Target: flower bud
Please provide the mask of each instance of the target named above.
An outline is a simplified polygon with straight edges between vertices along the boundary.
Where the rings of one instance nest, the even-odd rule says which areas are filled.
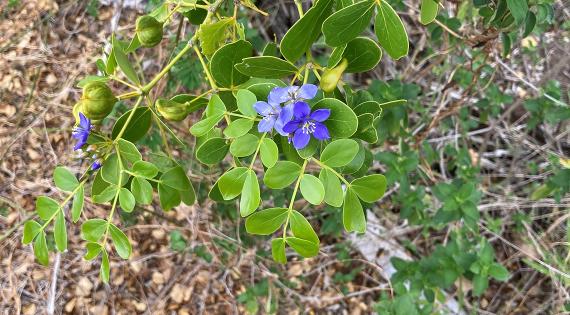
[[[171,100],[161,99],[156,100],[156,106],[157,110],[165,119],[173,121],[180,121],[186,118],[188,114],[187,108],[186,104],[180,103]]]
[[[344,71],[348,65],[348,61],[344,58],[339,65],[334,68],[330,69],[326,69],[321,77],[320,82],[320,88],[325,92],[333,92],[336,87],[338,83],[341,78]]]
[[[163,24],[153,17],[149,15],[144,15],[137,18],[136,25],[136,33],[138,37],[139,41],[143,47],[153,47],[160,43],[162,39],[163,35]]]
[[[81,105],[77,106],[80,111],[88,118],[94,120],[100,120],[106,117],[112,110],[117,99],[113,94],[110,88],[103,82],[96,82],[91,82],[85,85],[83,89],[83,94],[81,98]]]

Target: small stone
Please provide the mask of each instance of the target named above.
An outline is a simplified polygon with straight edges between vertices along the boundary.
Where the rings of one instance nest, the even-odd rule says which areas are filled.
[[[132,301],[133,306],[134,306],[137,311],[142,312],[146,311],[147,307],[147,305],[146,304],[142,302]]]
[[[174,302],[178,304],[182,303],[184,299],[184,290],[186,289],[179,284],[175,284],[172,289],[170,293],[170,297],[172,300]]]
[[[76,291],[76,295],[85,297],[90,295],[93,285],[90,280],[86,277],[82,277],[77,284]]]
[[[164,284],[165,280],[164,275],[162,273],[158,272],[154,272],[152,275],[152,280],[155,284],[160,285]]]

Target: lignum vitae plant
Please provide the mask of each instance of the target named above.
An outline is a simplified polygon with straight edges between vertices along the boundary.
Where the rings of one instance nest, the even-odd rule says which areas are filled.
[[[46,236],[52,232],[58,252],[67,249],[67,224],[81,222],[81,236],[85,241],[85,260],[101,259],[100,276],[107,283],[110,276],[109,254],[112,249],[123,259],[128,259],[133,251],[129,239],[113,221],[119,208],[130,213],[136,206],[152,204],[157,193],[159,206],[166,212],[183,203],[191,205],[196,202],[196,194],[182,164],[170,157],[154,163],[142,155],[135,143],[148,136],[152,125],[160,130],[166,152],[170,152],[169,141],[184,145],[183,140],[168,126],[200,113],[202,118],[192,124],[188,132],[196,138],[196,159],[204,165],[224,165],[225,171],[211,188],[208,198],[221,202],[239,198],[239,213],[244,217],[247,233],[273,236],[271,247],[274,260],[286,264],[286,247],[305,257],[314,257],[319,253],[319,237],[303,214],[293,206],[300,196],[313,205],[327,204],[342,209],[342,223],[347,232],[365,233],[366,225],[363,203],[374,203],[383,196],[387,186],[385,176],[369,171],[373,159],[369,146],[378,142],[376,123],[384,108],[402,105],[406,101],[397,99],[380,104],[367,91],[356,91],[342,81],[343,74],[370,71],[380,62],[383,50],[395,61],[407,55],[409,44],[405,27],[395,10],[387,1],[317,0],[306,12],[296,0],[300,17],[278,44],[270,42],[263,51],[255,51],[245,37],[244,26],[238,22],[238,13],[268,15],[248,0],[232,1],[225,0],[205,1],[167,1],[149,14],[137,18],[134,34],[111,34],[111,50],[95,63],[100,74],[84,78],[77,85],[83,89],[82,97],[72,110],[77,122],[72,135],[76,140],[73,150],[88,164],[79,178],[63,165],[54,170],[54,183],[67,196],[60,201],[46,196],[38,197],[36,203],[37,218],[25,223],[22,243],[32,243],[36,259],[45,266],[50,262]],[[145,77],[133,56],[162,42],[165,28],[181,13],[197,26],[194,34],[177,54],[154,77]],[[210,88],[196,95],[182,94],[169,98],[156,95],[156,86],[185,54],[196,54]],[[260,196],[260,180],[265,187],[277,190],[293,188],[288,203],[265,209]],[[434,20],[438,11],[438,2],[423,0],[419,19],[425,24]],[[110,208],[105,218],[89,218],[83,211],[85,200]],[[322,36],[328,49],[327,64],[318,64],[311,47]],[[131,108],[119,117],[109,117],[119,102]],[[121,85],[127,92],[116,95],[110,87],[111,81]],[[360,36],[373,23],[376,38]]]

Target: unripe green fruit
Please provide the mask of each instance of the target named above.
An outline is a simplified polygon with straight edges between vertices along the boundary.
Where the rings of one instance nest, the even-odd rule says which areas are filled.
[[[180,103],[174,101],[163,99],[158,99],[156,102],[156,107],[158,112],[166,119],[172,121],[181,121],[187,117],[188,113],[186,104]]]
[[[153,47],[160,43],[162,39],[163,35],[163,24],[153,17],[148,15],[137,17],[136,26],[136,33],[138,37],[139,41],[143,47]]]
[[[110,88],[103,82],[91,82],[85,85],[83,89],[83,94],[81,98],[80,105],[75,105],[86,117],[92,120],[100,120],[106,117],[112,110],[117,99],[113,94]]]
[[[320,82],[320,88],[325,92],[333,92],[336,87],[338,83],[341,78],[344,71],[348,65],[348,61],[344,58],[339,65],[334,68],[325,70],[325,71],[321,77]]]

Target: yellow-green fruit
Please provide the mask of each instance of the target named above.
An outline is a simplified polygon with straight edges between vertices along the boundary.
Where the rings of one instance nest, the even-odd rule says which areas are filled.
[[[80,101],[74,105],[73,110],[73,115],[76,121],[76,124],[79,124],[80,120],[79,113],[82,112],[83,112],[82,106],[82,102]]]
[[[81,98],[81,105],[76,105],[86,117],[92,120],[100,120],[106,117],[112,110],[117,99],[113,94],[110,88],[103,82],[91,82],[85,85],[83,89],[83,94]]]
[[[341,78],[344,71],[348,65],[348,61],[344,58],[339,65],[334,68],[325,70],[325,71],[321,77],[320,82],[320,88],[325,92],[333,92],[336,87],[338,83]]]
[[[172,121],[180,121],[186,118],[188,114],[186,104],[180,103],[174,101],[163,99],[158,99],[156,102],[156,107],[158,112],[166,119]]]
[[[163,24],[153,17],[148,15],[137,18],[136,25],[136,33],[138,37],[139,41],[143,47],[153,47],[160,43],[162,39],[163,35]]]

